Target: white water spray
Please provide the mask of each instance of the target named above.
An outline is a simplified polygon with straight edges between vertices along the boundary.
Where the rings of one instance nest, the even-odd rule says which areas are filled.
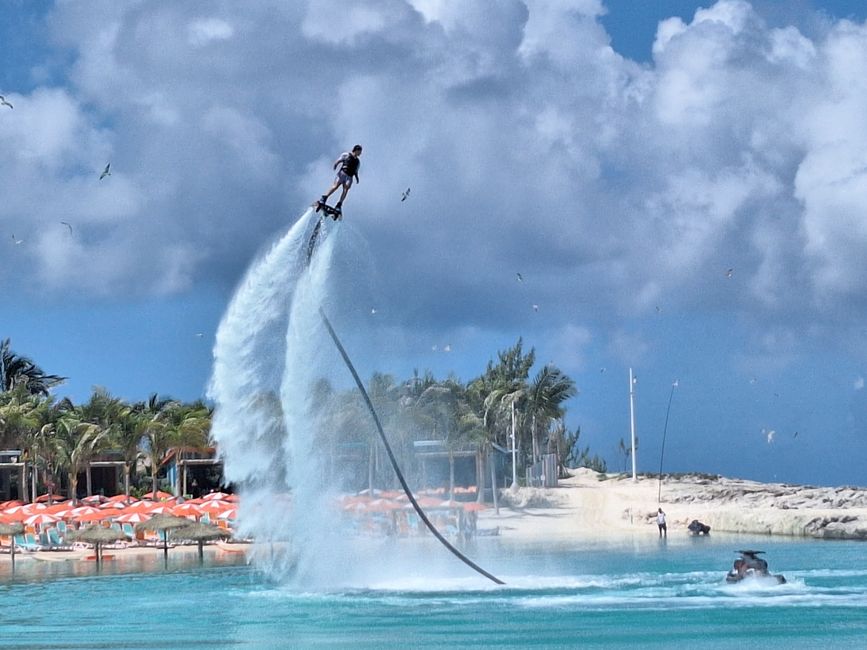
[[[324,219],[315,255],[307,269],[307,243],[318,217],[309,209],[296,224],[250,267],[235,294],[218,329],[214,351],[214,365],[209,394],[216,404],[211,434],[220,449],[226,480],[237,485],[243,495],[238,534],[256,537],[255,558],[264,569],[276,578],[305,571],[303,550],[313,544],[327,544],[323,523],[312,520],[313,514],[323,512],[326,497],[317,457],[312,447],[315,436],[315,423],[311,417],[309,403],[310,392],[323,370],[321,330],[318,309],[329,293],[327,284],[335,237],[327,237],[326,229],[337,231],[337,227]]]

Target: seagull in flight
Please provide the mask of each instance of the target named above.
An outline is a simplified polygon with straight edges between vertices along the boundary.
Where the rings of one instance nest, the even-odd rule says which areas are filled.
[[[372,307],[370,311],[371,315],[375,315],[377,313],[377,309]]]
[[[98,179],[101,180],[105,178],[106,176],[110,176],[111,175],[110,168],[110,163],[105,166],[105,168]]]
[[[6,100],[6,98],[2,95],[0,95],[0,106],[7,106],[11,109],[13,109],[14,108],[12,104]]]
[[[203,338],[204,334],[201,332],[196,332],[194,336],[198,338]]]
[[[534,312],[538,312],[539,308],[539,305],[537,304],[533,304],[532,307],[534,311]]]
[[[23,244],[24,240],[18,239],[16,237],[13,233],[11,236],[14,244],[17,245]]]
[[[519,282],[523,282],[523,277],[521,273],[519,272],[517,273],[516,274],[516,280]]]
[[[402,202],[403,202],[409,197],[410,193],[410,188],[408,187],[405,192],[402,193],[401,203]]]
[[[733,268],[729,268],[726,272],[726,278],[732,278],[733,274]]]
[[[67,227],[71,236],[73,233],[73,229],[71,224],[65,221],[60,221],[60,225],[61,224]]]

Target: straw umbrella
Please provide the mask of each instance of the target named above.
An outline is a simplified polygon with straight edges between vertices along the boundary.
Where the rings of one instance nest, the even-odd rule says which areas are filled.
[[[95,555],[97,567],[101,566],[102,556],[100,548],[102,543],[110,543],[127,539],[126,535],[121,531],[114,528],[109,528],[98,525],[92,525],[86,528],[70,532],[67,538],[77,541],[94,544],[95,548]]]
[[[178,540],[190,540],[197,541],[200,564],[203,563],[203,542],[223,538],[229,537],[230,533],[215,526],[198,522],[191,522],[188,526],[177,528],[171,531],[172,538]]]
[[[23,524],[19,523],[10,523],[0,522],[0,535],[12,537],[11,547],[10,549],[12,566],[13,572],[15,565],[15,543],[14,536],[22,534],[24,530]]]
[[[136,524],[136,530],[141,531],[148,530],[160,532],[164,532],[164,557],[165,563],[167,566],[168,540],[168,531],[190,525],[191,521],[184,517],[178,517],[170,514],[160,513],[154,515],[150,520]]]

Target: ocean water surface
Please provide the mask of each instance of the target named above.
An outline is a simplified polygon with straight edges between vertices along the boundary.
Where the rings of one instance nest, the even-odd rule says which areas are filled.
[[[136,565],[109,563],[99,574],[91,564],[47,563],[23,559],[13,576],[5,564],[0,575],[0,648],[415,648],[526,647],[549,648],[701,647],[706,648],[867,648],[867,545],[855,542],[782,541],[756,537],[719,535],[695,539],[673,534],[666,544],[648,536],[629,538],[617,544],[581,543],[531,546],[499,539],[481,539],[464,550],[508,584],[502,588],[474,575],[431,540],[399,540],[372,546],[369,553],[359,553],[359,572],[342,584],[314,588],[301,584],[275,584],[259,571],[236,559],[198,563],[175,559],[164,569],[161,558]],[[764,549],[772,572],[785,574],[788,584],[777,586],[756,584],[726,585],[723,578],[740,547]]]

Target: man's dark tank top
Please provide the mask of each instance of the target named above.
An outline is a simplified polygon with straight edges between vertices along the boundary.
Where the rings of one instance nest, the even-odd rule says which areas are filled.
[[[351,177],[356,175],[359,167],[360,159],[352,154],[350,153],[342,162],[341,170],[347,175]]]

